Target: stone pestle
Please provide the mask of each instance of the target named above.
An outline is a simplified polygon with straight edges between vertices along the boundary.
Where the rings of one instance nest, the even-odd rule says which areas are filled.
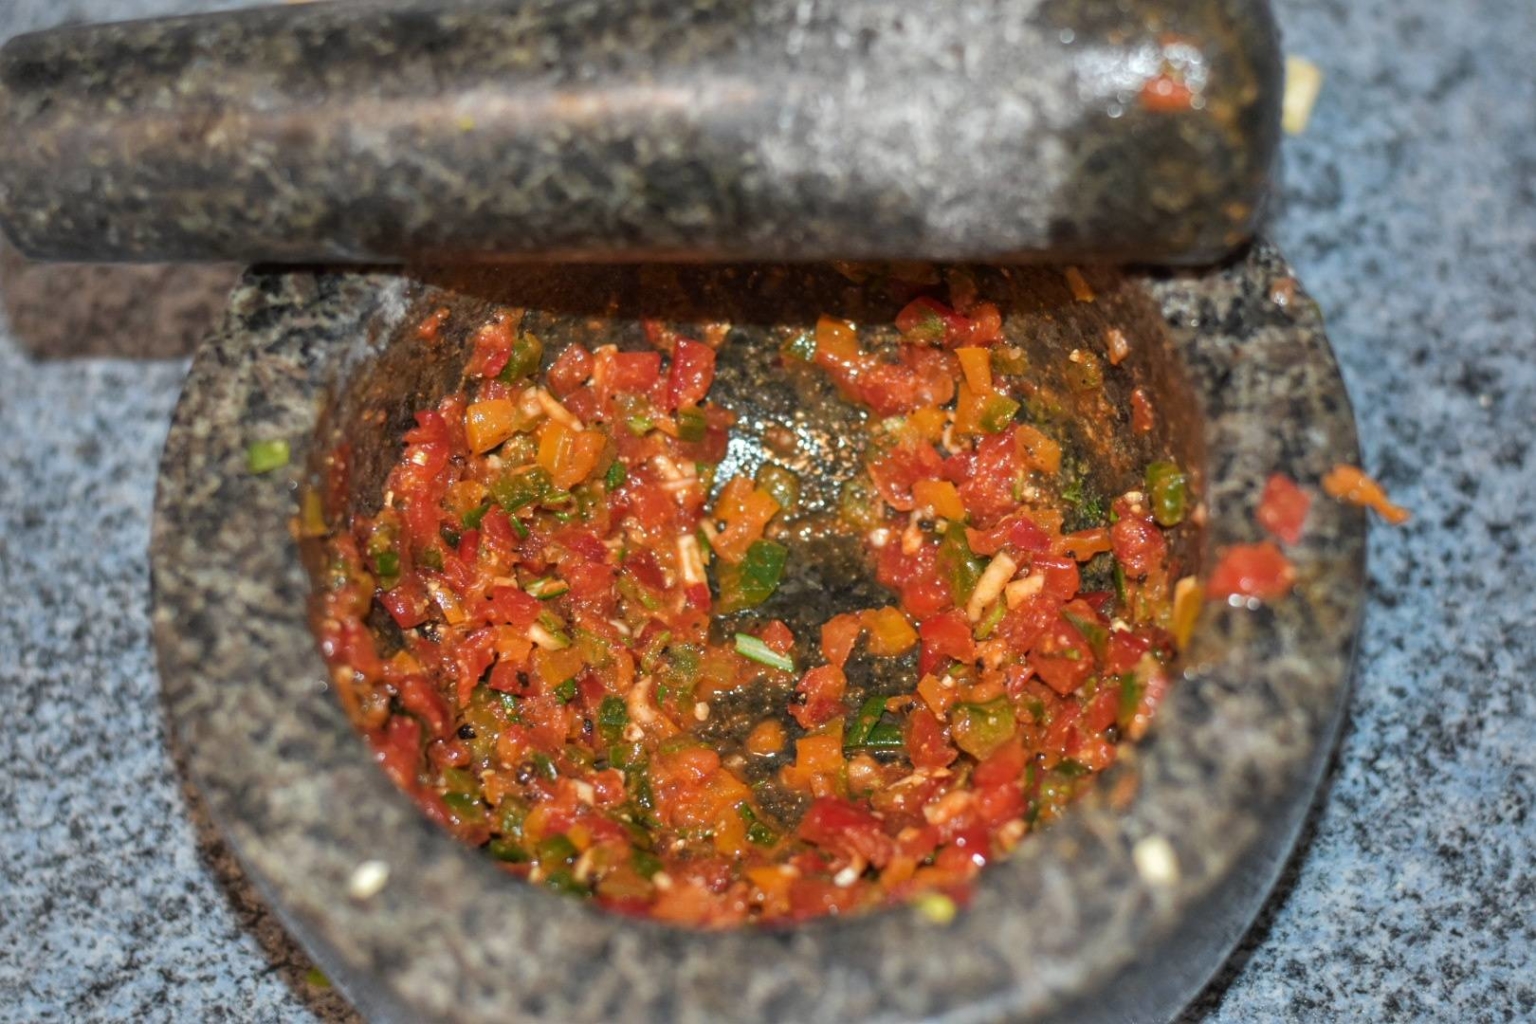
[[[1057,260],[1198,263],[1217,259],[1250,236],[1266,202],[1279,131],[1281,64],[1268,5],[1242,0],[563,0],[385,2],[267,7],[222,14],[58,29],[12,39],[0,53],[0,227],[30,258],[97,261],[210,260],[377,263],[521,259],[652,260],[833,259]]]

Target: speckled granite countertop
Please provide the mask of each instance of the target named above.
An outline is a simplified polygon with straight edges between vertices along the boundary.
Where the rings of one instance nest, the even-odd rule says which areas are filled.
[[[1536,1020],[1536,691],[1526,666],[1535,659],[1536,521],[1524,512],[1536,499],[1536,289],[1536,80],[1530,73],[1536,10],[1527,0],[1280,0],[1288,50],[1311,57],[1329,76],[1309,130],[1287,144],[1286,203],[1273,230],[1324,308],[1359,416],[1368,465],[1417,516],[1406,529],[1373,531],[1372,593],[1351,716],[1326,795],[1272,901],[1234,959],[1189,1012],[1189,1021],[1432,1019],[1454,1021]],[[350,1008],[320,983],[235,866],[179,775],[168,745],[149,641],[146,544],[156,462],[189,350],[219,304],[234,270],[31,268],[0,254],[0,567],[10,598],[0,606],[0,759],[0,1020],[351,1020]],[[195,0],[3,0],[0,38],[63,21],[235,6]]]

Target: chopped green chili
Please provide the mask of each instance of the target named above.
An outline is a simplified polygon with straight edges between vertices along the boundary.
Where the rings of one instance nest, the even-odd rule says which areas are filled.
[[[251,442],[246,448],[246,463],[248,471],[254,474],[268,473],[288,465],[291,455],[289,443],[282,439]]]
[[[745,633],[735,633],[735,648],[737,652],[750,660],[769,667],[789,672],[796,671],[792,658],[774,651],[758,638]]]
[[[536,466],[526,470],[501,476],[490,485],[492,495],[497,504],[509,513],[528,505],[542,501],[552,490],[552,481],[548,472],[541,467]]]
[[[893,723],[883,721],[887,698],[877,695],[866,699],[847,726],[844,735],[844,750],[848,752],[859,750],[898,750],[903,748],[904,741],[899,727]]]
[[[676,420],[679,439],[688,442],[696,442],[701,441],[705,438],[707,431],[707,421],[702,410],[695,408],[678,409]]]
[[[611,744],[618,740],[629,720],[627,708],[622,698],[610,695],[604,697],[599,707],[597,718],[599,728],[605,740]]]
[[[788,554],[786,546],[773,541],[760,540],[751,544],[741,562],[735,565],[720,560],[716,568],[719,593],[718,614],[729,614],[762,604],[775,592],[782,578]]]
[[[514,342],[508,362],[499,375],[499,379],[505,383],[511,383],[531,375],[538,370],[542,362],[543,348],[542,342],[535,335],[523,333],[518,335]]]
[[[1146,467],[1145,481],[1154,518],[1162,527],[1173,527],[1182,522],[1186,514],[1187,500],[1187,477],[1175,462],[1168,461],[1154,461]]]

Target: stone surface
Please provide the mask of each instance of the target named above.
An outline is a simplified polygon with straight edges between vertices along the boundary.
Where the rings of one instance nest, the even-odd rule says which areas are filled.
[[[1307,134],[1288,143],[1287,202],[1276,231],[1324,311],[1358,410],[1367,462],[1419,516],[1408,528],[1372,533],[1373,588],[1350,719],[1327,795],[1269,908],[1235,960],[1189,1014],[1199,1021],[1355,1019],[1526,1020],[1536,1013],[1531,905],[1536,711],[1524,667],[1536,652],[1527,626],[1534,572],[1517,554],[1536,547],[1528,434],[1536,419],[1536,302],[1524,279],[1536,249],[1536,138],[1527,52],[1536,17],[1520,0],[1470,3],[1295,1],[1278,6],[1289,50],[1311,56],[1330,76]],[[0,426],[11,440],[0,463],[0,563],[14,596],[0,607],[0,632],[12,645],[0,678],[5,775],[0,808],[13,826],[0,836],[0,1019],[346,1020],[346,1006],[304,979],[307,965],[183,796],[169,751],[149,648],[145,548],[157,451],[182,373],[179,365],[137,358],[170,349],[164,338],[116,337],[116,356],[55,363],[11,333],[0,339]],[[14,0],[0,11],[0,36],[72,17],[158,13],[180,6],[173,0]],[[117,322],[105,313],[93,332],[113,339]]]
[[[16,40],[0,51],[0,134],[15,141],[0,168],[0,221],[22,252],[55,258],[394,262],[552,253],[628,259],[1008,258],[1061,249],[1082,258],[1195,263],[1219,257],[1249,234],[1262,204],[1275,146],[1280,67],[1267,7],[1238,0],[1143,0],[1121,6],[1075,0],[953,0],[936,19],[926,0],[718,3],[708,0],[577,0],[542,3],[437,2],[277,6],[232,17],[93,28]],[[1171,110],[1142,101],[1143,89],[1167,88],[1176,74],[1187,101]]]

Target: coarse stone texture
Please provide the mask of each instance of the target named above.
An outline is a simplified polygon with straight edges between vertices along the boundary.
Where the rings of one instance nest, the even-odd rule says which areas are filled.
[[[1275,897],[1235,960],[1190,1012],[1199,1021],[1355,1019],[1524,1020],[1536,1015],[1531,905],[1536,713],[1523,666],[1536,651],[1526,628],[1534,571],[1518,555],[1536,545],[1528,436],[1536,420],[1536,302],[1522,277],[1536,252],[1536,137],[1527,54],[1536,14],[1517,0],[1449,6],[1421,0],[1308,3],[1279,4],[1288,50],[1309,55],[1330,76],[1308,133],[1288,143],[1288,198],[1274,230],[1325,312],[1359,416],[1366,461],[1418,515],[1410,527],[1372,533],[1372,589],[1351,713],[1329,791]],[[162,339],[121,337],[115,358],[52,362],[13,334],[0,337],[0,425],[10,440],[0,464],[0,562],[12,596],[0,609],[0,633],[11,645],[0,679],[6,766],[0,804],[11,826],[0,839],[0,1019],[346,1020],[348,1009],[334,995],[304,982],[307,965],[184,797],[167,746],[149,646],[145,549],[158,449],[181,376],[179,365],[136,358],[171,347]],[[72,18],[159,13],[195,4],[14,0],[0,9],[0,37]]]
[[[288,6],[227,16],[74,29],[15,40],[0,50],[0,132],[16,141],[0,171],[0,222],[23,253],[54,258],[397,262],[559,254],[626,259],[1016,258],[1042,255],[1185,263],[1215,260],[1248,236],[1264,204],[1276,142],[1281,69],[1268,7],[1239,0],[1107,4],[1074,0],[952,0],[936,18],[925,0],[845,2],[670,0],[430,0],[400,4]],[[1145,102],[1144,90],[1170,87],[1165,74],[1188,85],[1182,103]]]

